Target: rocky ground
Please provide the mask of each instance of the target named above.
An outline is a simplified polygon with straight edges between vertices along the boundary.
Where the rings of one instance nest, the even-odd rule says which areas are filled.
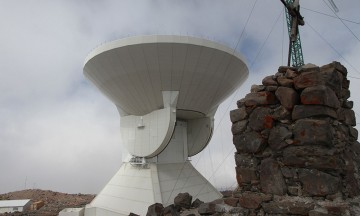
[[[4,194],[0,194],[0,199],[3,200],[27,199],[31,199],[33,202],[40,201],[44,201],[45,205],[38,210],[34,211],[28,211],[23,213],[1,214],[0,215],[27,216],[56,216],[62,209],[67,208],[71,208],[82,207],[91,202],[95,196],[91,194],[70,194],[50,191],[50,190],[29,189],[27,190],[17,191]]]

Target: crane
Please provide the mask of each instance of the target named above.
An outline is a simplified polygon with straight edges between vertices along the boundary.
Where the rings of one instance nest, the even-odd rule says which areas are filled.
[[[288,65],[289,67],[292,61],[292,66],[297,67],[304,65],[304,61],[301,43],[299,31],[299,25],[303,26],[305,23],[303,18],[300,13],[300,9],[299,0],[280,0],[284,5],[287,11],[286,16],[288,30],[289,36],[289,46],[288,61]],[[328,0],[335,12],[339,12],[339,10],[335,4],[333,0]]]

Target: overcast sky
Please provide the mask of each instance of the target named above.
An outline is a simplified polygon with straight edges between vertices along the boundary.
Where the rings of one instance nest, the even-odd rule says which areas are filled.
[[[107,0],[103,1],[77,0],[0,0],[0,174],[0,193],[31,188],[38,188],[73,193],[98,193],[119,168],[121,164],[121,144],[119,118],[116,107],[95,88],[82,74],[83,61],[91,50],[104,42],[133,35],[156,34],[176,34],[202,37],[222,43],[242,53],[248,61],[250,72],[249,78],[238,91],[220,106],[216,115],[215,132],[212,141],[206,149],[192,160],[196,167],[219,188],[226,188],[235,185],[233,147],[228,111],[236,107],[236,101],[248,93],[252,84],[261,84],[262,77],[274,74],[279,66],[286,64],[288,40],[284,21],[283,6],[279,0],[201,0],[197,1],[171,0]],[[328,6],[328,0],[301,0],[302,14],[305,18],[306,25],[300,28],[305,62],[320,65],[329,63],[335,60],[343,63],[348,69],[351,82],[352,99],[355,103],[354,111],[360,115],[360,98],[357,94],[360,90],[360,0],[334,0],[339,10],[337,16],[351,21],[343,21],[347,27],[338,19],[311,11],[309,9],[322,13],[335,16]],[[254,9],[249,19],[250,11],[254,5]],[[247,19],[248,23],[243,32]]]

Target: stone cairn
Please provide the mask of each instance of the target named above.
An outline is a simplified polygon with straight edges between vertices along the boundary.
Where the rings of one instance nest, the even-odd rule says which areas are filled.
[[[360,215],[360,145],[357,141],[358,131],[354,128],[356,124],[352,101],[348,101],[350,95],[349,86],[350,82],[347,78],[347,69],[337,61],[320,67],[312,64],[308,64],[298,69],[290,67],[281,66],[275,75],[265,77],[262,81],[262,85],[253,85],[249,94],[237,102],[238,109],[232,110],[230,116],[232,123],[233,142],[236,148],[235,158],[238,187],[232,196],[238,199],[238,206],[248,210],[249,215],[308,215],[312,216],[329,215]]]

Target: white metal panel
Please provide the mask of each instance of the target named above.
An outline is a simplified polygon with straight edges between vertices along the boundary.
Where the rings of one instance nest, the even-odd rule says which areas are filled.
[[[187,134],[187,138],[188,142],[187,141],[188,156],[194,156],[205,148],[209,142],[212,135],[213,127],[214,127],[213,118],[211,117],[207,117],[205,118],[201,118],[190,120],[188,122]]]

